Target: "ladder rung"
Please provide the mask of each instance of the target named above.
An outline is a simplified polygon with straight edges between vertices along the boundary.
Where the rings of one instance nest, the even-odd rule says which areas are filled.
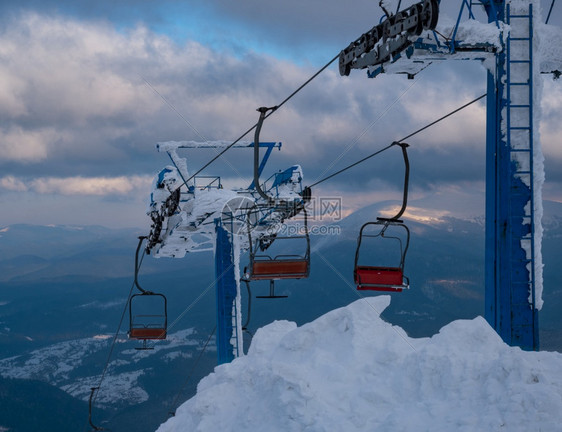
[[[517,260],[511,260],[512,263],[528,263],[532,261],[531,259],[521,259]]]
[[[529,130],[532,128],[528,127],[510,127],[509,130]]]
[[[509,15],[508,19],[509,18],[530,18],[530,15]]]
[[[507,83],[511,86],[528,86],[530,85],[529,82],[514,82],[516,83],[510,82],[512,83]]]
[[[525,215],[523,216],[511,216],[512,219],[529,218],[532,216]],[[521,241],[526,240],[532,240],[529,238],[525,237],[521,237],[520,239]],[[528,223],[523,225],[525,225],[531,226],[530,225],[529,223]]]
[[[509,40],[512,41],[529,41],[532,39],[530,38],[518,38],[510,37]]]
[[[532,105],[524,104],[508,104],[509,107],[514,108],[530,108],[531,106]]]
[[[529,152],[532,150],[529,148],[524,149],[522,148],[519,148],[515,149],[509,149],[510,152]]]
[[[525,63],[530,63],[530,60],[510,60],[509,63],[514,63],[518,64]]]

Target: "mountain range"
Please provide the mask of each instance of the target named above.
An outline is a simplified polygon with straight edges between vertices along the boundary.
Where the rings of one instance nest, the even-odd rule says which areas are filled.
[[[114,430],[125,430],[134,424],[137,431],[154,430],[179,404],[194,394],[198,381],[216,366],[213,331],[215,325],[214,266],[212,253],[190,254],[181,260],[144,258],[138,281],[144,288],[164,293],[168,297],[169,340],[157,343],[152,351],[138,351],[134,342],[127,340],[128,319],[127,298],[133,288],[134,256],[138,236],[146,233],[139,229],[112,229],[96,226],[46,226],[12,225],[0,228],[0,375],[12,384],[3,387],[2,397],[8,397],[19,387],[13,382],[26,380],[25,390],[41,383],[41,392],[63,390],[69,395],[68,401],[56,400],[87,425],[87,404],[90,388],[99,382],[115,336],[115,346],[93,410],[93,420]],[[405,272],[410,278],[410,290],[392,295],[392,302],[382,315],[385,320],[401,326],[412,337],[430,336],[450,321],[484,315],[484,218],[467,219],[440,217],[434,220],[406,220],[412,234]],[[248,310],[250,297],[242,284],[243,321],[248,321],[244,341],[246,349],[257,329],[275,320],[286,319],[301,325],[370,293],[358,292],[353,284],[352,271],[359,227],[390,203],[381,203],[360,210],[333,225],[335,235],[312,235],[311,276],[308,280],[278,281],[276,292],[290,296],[283,300],[255,299],[255,295],[266,294],[269,289],[267,282],[251,283],[251,306]],[[557,272],[562,232],[562,204],[547,201],[545,208],[543,245],[545,304],[540,314],[541,349],[562,351],[562,318],[557,312],[562,305],[561,277]],[[22,430],[15,427],[18,419],[6,418],[1,412],[0,427]],[[58,430],[54,421],[45,423],[44,431]],[[247,262],[247,254],[242,254],[241,263]],[[10,416],[23,416],[15,409]]]

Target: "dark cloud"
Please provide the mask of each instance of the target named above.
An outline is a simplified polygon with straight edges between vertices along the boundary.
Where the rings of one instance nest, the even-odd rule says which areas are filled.
[[[378,21],[378,2],[361,1],[352,6],[337,1],[328,7],[325,2],[189,2],[100,2],[25,1],[1,3],[0,12],[14,11],[0,24],[0,168],[11,193],[23,188],[16,180],[23,181],[32,192],[73,193],[69,184],[65,189],[57,179],[95,178],[94,185],[104,185],[101,178],[132,177],[149,178],[170,161],[165,154],[156,153],[155,142],[174,140],[233,140],[257,121],[256,107],[278,104],[317,71],[318,58],[337,50]],[[485,71],[478,63],[445,62],[431,66],[412,80],[390,74],[367,80],[364,71],[355,71],[348,77],[340,77],[334,64],[265,122],[261,140],[283,141],[283,152],[275,152],[264,176],[297,163],[303,167],[307,185],[407,135],[485,92]],[[418,191],[436,190],[444,186],[483,181],[485,162],[485,108],[482,102],[409,140],[412,163],[412,189]],[[375,158],[321,186],[326,190],[332,189],[355,194],[377,188],[401,189],[403,167],[398,156]],[[252,177],[250,156],[246,150],[234,150],[204,171],[242,183]],[[177,24],[183,13],[187,20],[204,16],[210,30],[197,38],[211,42],[206,44],[174,38],[173,32],[159,33],[156,29]],[[547,137],[556,137],[559,99],[551,96],[546,107]],[[185,153],[192,172],[215,155],[211,150],[195,150]],[[239,32],[241,50],[229,51],[211,41]],[[562,158],[547,158],[547,177],[559,182]],[[122,193],[130,186],[142,193],[140,180],[130,184],[122,180],[102,187]],[[224,34],[214,33],[224,24]],[[142,207],[138,198],[135,211]]]

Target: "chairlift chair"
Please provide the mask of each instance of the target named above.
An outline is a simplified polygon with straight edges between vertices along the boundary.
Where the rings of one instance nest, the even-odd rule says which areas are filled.
[[[129,301],[129,330],[128,334],[130,339],[141,340],[143,343],[141,347],[135,348],[141,350],[154,349],[147,346],[147,340],[165,340],[167,336],[167,298],[162,294],[142,289],[138,282],[139,262],[138,256],[143,241],[147,237],[139,237],[139,242],[135,256],[135,266],[134,285],[141,293],[132,295]],[[156,310],[156,313],[152,313],[152,310]],[[147,309],[151,312],[147,313]]]
[[[404,274],[404,267],[405,259],[409,244],[410,233],[408,227],[399,220],[391,220],[379,218],[376,222],[368,222],[362,226],[358,239],[358,244],[355,256],[354,279],[358,290],[369,290],[378,291],[399,292],[409,287],[409,280]],[[369,237],[380,237],[384,239],[392,240],[399,246],[400,260],[396,266],[384,266],[362,265],[359,264],[361,245],[364,239]],[[401,238],[397,236],[385,236],[386,231],[390,226],[399,228],[404,230],[404,245]],[[380,226],[380,230],[374,234],[366,234],[364,231],[367,226]]]
[[[270,284],[269,295],[261,296],[256,296],[256,298],[285,298],[289,296],[275,294],[275,280],[288,279],[299,279],[308,278],[310,271],[310,241],[307,224],[306,211],[303,209],[305,224],[304,235],[284,236],[268,236],[252,240],[251,234],[251,230],[248,231],[249,235],[249,251],[250,261],[249,266],[244,269],[245,280],[250,281],[269,280]],[[303,254],[281,254],[275,255],[266,253],[266,251],[273,241],[287,242],[298,239],[305,240],[306,244],[305,249]]]
[[[129,338],[133,339],[148,340],[154,340],[152,339],[162,340],[166,339],[167,333],[167,302],[166,297],[162,294],[145,291],[145,293],[135,294],[131,297],[129,305],[129,313],[130,323]],[[151,303],[158,304],[152,300],[161,299],[158,309],[160,313],[149,314],[143,313],[137,313],[134,306],[141,298],[145,300],[150,298]]]
[[[278,202],[263,191],[260,185],[258,164],[259,160],[259,137],[263,123],[269,111],[275,111],[277,107],[268,108],[262,107],[258,109],[260,117],[255,129],[254,140],[254,186],[257,192],[267,203],[269,207],[278,211],[286,217],[290,217],[302,210],[304,217],[304,234],[292,236],[267,235],[252,239],[251,230],[248,228],[250,264],[244,271],[246,281],[270,280],[270,292],[268,296],[256,296],[260,298],[281,298],[288,297],[275,295],[274,288],[274,281],[282,279],[297,279],[308,278],[310,271],[310,241],[305,203],[310,200],[311,191],[309,187],[302,191],[302,201],[289,202],[285,201]],[[282,254],[274,255],[265,253],[266,249],[275,241],[285,242],[296,239],[305,239],[306,245],[304,254]]]
[[[361,228],[359,233],[354,265],[354,279],[358,290],[366,290],[396,292],[400,292],[404,289],[409,288],[409,280],[404,274],[404,268],[405,260],[409,245],[410,237],[410,231],[400,218],[403,214],[407,205],[407,201],[409,177],[409,162],[407,152],[408,143],[392,143],[401,147],[405,166],[405,176],[402,206],[396,215],[391,218],[379,218],[374,222],[367,222]],[[390,244],[390,240],[394,241],[399,247],[398,251],[400,256],[399,261],[395,266],[386,266],[367,265],[359,264],[360,250],[366,247],[363,240],[370,237],[375,238],[379,237],[385,240],[385,244]],[[373,234],[368,234],[364,229],[370,226],[380,227],[380,229]],[[390,227],[390,235],[385,235]],[[403,232],[402,236],[396,235],[400,232]]]
[[[303,207],[304,221],[304,234],[300,235],[286,236],[264,236],[253,241],[251,235],[251,230],[249,230],[249,248],[250,264],[246,271],[248,280],[268,280],[291,279],[300,279],[309,277],[310,267],[310,240],[308,231],[306,210]],[[303,254],[284,254],[272,255],[265,252],[273,240],[276,242],[280,241],[286,243],[289,241],[298,239],[305,240],[306,244],[305,249]]]

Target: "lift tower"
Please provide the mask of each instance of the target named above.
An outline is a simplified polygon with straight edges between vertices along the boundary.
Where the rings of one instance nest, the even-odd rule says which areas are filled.
[[[438,0],[426,0],[399,11],[401,0],[394,10],[388,10],[390,0],[385,2],[386,19],[352,43],[340,53],[340,73],[347,76],[352,69],[368,68],[368,77],[373,78],[382,73],[405,73],[410,78],[433,62],[453,59],[460,60],[479,60],[487,69],[486,192],[485,317],[506,343],[528,350],[539,350],[538,312],[542,305],[542,272],[541,237],[543,160],[538,137],[538,115],[534,105],[540,101],[541,82],[539,74],[545,71],[560,75],[560,71],[542,70],[537,37],[540,21],[538,0],[460,0],[460,11],[455,25],[437,27]],[[484,10],[488,23],[476,21],[477,12]],[[548,59],[550,63],[562,64],[562,59]]]
[[[495,71],[487,71],[486,230],[486,272],[485,317],[506,343],[529,350],[539,350],[539,334],[537,298],[537,279],[542,286],[542,260],[540,248],[540,235],[537,231],[542,214],[541,191],[536,176],[543,171],[542,160],[535,161],[535,149],[538,126],[533,110],[535,96],[539,96],[538,82],[533,78],[540,76],[533,54],[534,36],[534,17],[533,2],[512,2],[498,1],[495,5],[489,0],[484,5],[490,21],[503,22],[510,26],[510,31],[504,41],[503,50],[495,55]]]
[[[233,144],[223,141],[200,142],[188,141],[172,142],[157,143],[158,151],[167,153],[172,163],[160,171],[153,182],[151,197],[148,213],[153,223],[147,242],[147,252],[157,258],[165,257],[182,258],[188,253],[206,252],[213,251],[215,260],[215,278],[217,322],[216,328],[217,364],[227,363],[243,354],[239,258],[241,250],[249,248],[249,228],[255,239],[276,234],[285,219],[292,217],[302,209],[297,205],[292,212],[282,211],[273,207],[258,194],[255,177],[248,187],[228,190],[223,187],[220,176],[189,175],[187,158],[179,157],[178,150],[211,149],[223,149],[229,146],[238,149],[251,149],[256,153],[256,143],[240,141]],[[303,173],[300,165],[293,165],[285,170],[273,173],[259,188],[275,200],[284,200],[288,202],[301,202]],[[256,161],[255,174],[259,179],[273,150],[281,148],[281,142],[258,142],[257,147],[265,150],[263,156]]]

